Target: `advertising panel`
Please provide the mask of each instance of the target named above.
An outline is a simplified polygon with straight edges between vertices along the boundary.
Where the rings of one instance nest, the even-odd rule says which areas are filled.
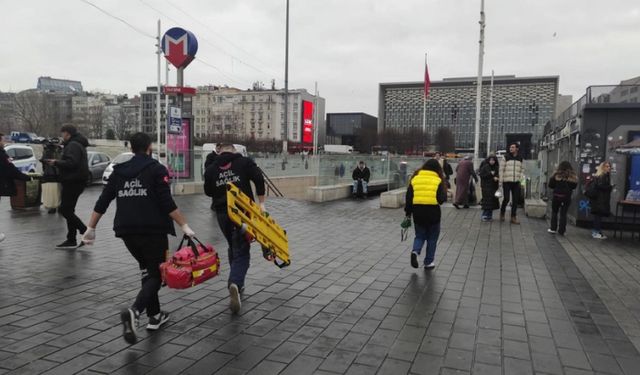
[[[313,115],[313,103],[308,101],[302,101],[302,136],[302,144],[306,143],[309,144],[313,143],[314,132]]]
[[[181,132],[178,134],[168,134],[167,141],[168,155],[168,163],[167,167],[172,178],[183,178],[187,179],[191,178],[191,157],[190,153],[192,148],[192,142],[190,128],[191,126],[189,117],[182,119]]]

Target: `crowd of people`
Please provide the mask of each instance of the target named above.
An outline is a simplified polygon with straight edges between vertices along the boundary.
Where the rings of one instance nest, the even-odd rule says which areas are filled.
[[[500,222],[506,221],[506,211],[511,202],[510,223],[516,225],[521,224],[517,217],[518,205],[522,194],[521,182],[524,176],[524,167],[518,144],[512,143],[502,162],[495,155],[491,155],[481,163],[476,174],[470,157],[466,157],[458,164],[454,181],[457,190],[452,204],[456,209],[469,208],[474,202],[475,185],[479,176],[482,195],[481,204],[481,221],[486,222],[493,221],[493,211],[500,209]],[[410,255],[411,266],[415,268],[419,267],[418,257],[426,243],[426,255],[423,262],[424,269],[434,268],[436,248],[440,232],[441,212],[440,207],[447,199],[447,189],[451,187],[448,182],[451,172],[447,173],[448,164],[438,152],[434,158],[426,161],[422,167],[415,172],[408,183],[405,201],[405,222],[413,220],[415,236]],[[569,161],[562,161],[552,174],[547,185],[551,192],[550,203],[552,212],[548,233],[565,235],[568,209],[571,203],[573,192],[578,186],[578,178]],[[592,238],[597,239],[604,239],[608,238],[602,233],[602,219],[611,215],[610,199],[613,186],[610,181],[611,164],[605,161],[599,165],[593,178],[587,182],[584,194],[590,201],[590,213],[593,218]]]

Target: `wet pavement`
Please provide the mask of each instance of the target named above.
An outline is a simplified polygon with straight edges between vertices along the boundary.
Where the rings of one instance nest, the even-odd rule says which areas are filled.
[[[97,245],[71,251],[52,248],[65,237],[64,219],[43,211],[12,213],[7,199],[0,200],[0,229],[8,235],[0,248],[0,374],[179,374],[471,374],[640,374],[640,271],[639,242],[628,239],[597,242],[589,237],[589,231],[570,226],[566,238],[549,235],[544,221],[521,216],[522,226],[499,222],[481,223],[478,209],[461,210],[445,207],[435,270],[411,269],[408,257],[412,238],[400,243],[401,210],[379,209],[377,199],[316,204],[280,199],[267,201],[268,210],[289,232],[292,266],[281,270],[262,259],[259,247],[254,245],[241,316],[232,316],[228,309],[226,246],[205,196],[184,196],[175,198],[201,240],[214,244],[222,258],[222,275],[199,286],[180,291],[163,288],[159,296],[164,310],[171,312],[171,320],[164,329],[151,333],[141,330],[139,343],[130,346],[122,339],[118,310],[131,304],[139,288],[139,271],[131,256],[110,229],[115,206],[104,217],[97,231]],[[80,199],[78,213],[86,220],[101,187],[89,188]]]

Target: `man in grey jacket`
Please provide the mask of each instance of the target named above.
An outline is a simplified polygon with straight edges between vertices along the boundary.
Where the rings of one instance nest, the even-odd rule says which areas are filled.
[[[500,181],[503,187],[503,200],[500,211],[500,220],[505,222],[505,217],[506,209],[511,197],[512,198],[511,211],[511,224],[520,224],[517,218],[517,208],[521,191],[520,182],[523,176],[523,160],[519,153],[519,145],[516,143],[512,143],[509,147],[509,153],[505,155],[505,162],[501,163],[500,174]]]

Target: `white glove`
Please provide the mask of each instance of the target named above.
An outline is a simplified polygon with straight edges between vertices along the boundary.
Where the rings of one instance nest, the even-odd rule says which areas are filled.
[[[182,229],[183,233],[189,237],[193,237],[195,236],[195,232],[190,228],[188,224],[185,224],[181,226],[181,231]]]
[[[265,203],[260,203],[260,208],[262,212],[266,212],[266,208]]]
[[[82,242],[87,245],[93,245],[95,241],[95,228],[93,228],[87,227],[87,229],[83,235],[82,238]]]

